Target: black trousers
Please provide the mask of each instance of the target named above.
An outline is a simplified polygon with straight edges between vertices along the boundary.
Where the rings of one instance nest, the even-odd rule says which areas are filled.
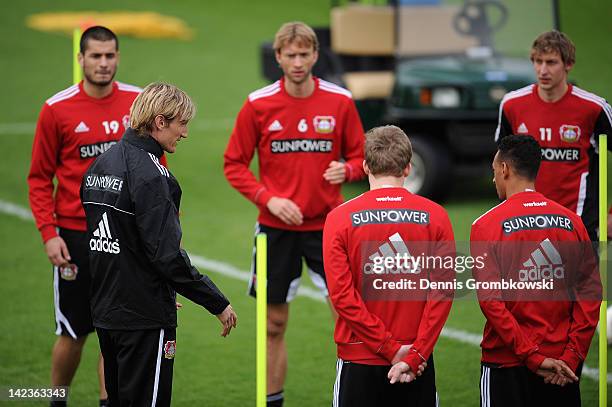
[[[145,330],[109,330],[96,328],[101,351],[104,358],[104,374],[110,407],[148,407],[152,406],[161,407],[170,406],[171,402],[173,367],[176,345],[176,328]]]
[[[435,369],[432,355],[427,362],[428,366],[420,377],[410,383],[400,383],[390,384],[387,375],[391,366],[369,365],[358,364],[338,359],[337,364],[337,373],[333,397],[333,407],[364,407],[397,406],[434,407],[438,406],[438,397],[435,385]]]
[[[544,379],[534,373],[524,366],[502,368],[487,364],[481,364],[480,394],[480,407],[541,407],[545,406],[566,407],[581,407],[579,383],[572,383],[562,387],[557,385],[544,383]],[[581,367],[578,368],[578,376],[580,376]]]

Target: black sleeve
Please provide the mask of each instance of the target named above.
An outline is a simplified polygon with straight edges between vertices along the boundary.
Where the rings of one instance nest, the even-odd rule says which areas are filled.
[[[512,129],[510,123],[505,114],[503,110],[503,104],[500,108],[498,123],[495,135],[495,142],[499,142],[502,138],[512,134]]]
[[[612,122],[611,124],[612,116],[612,110],[609,104],[606,103],[604,108],[600,113],[595,123],[593,132],[597,140],[600,134],[604,134],[608,137],[612,137]],[[612,152],[612,143],[608,139],[608,150]]]
[[[164,176],[159,176],[148,182],[138,185],[133,193],[136,222],[139,236],[144,248],[146,257],[156,269],[178,293],[192,301],[206,308],[210,313],[218,315],[229,305],[229,301],[209,278],[199,273],[197,269],[192,265],[186,252],[180,248],[182,233],[177,209],[171,199]]]

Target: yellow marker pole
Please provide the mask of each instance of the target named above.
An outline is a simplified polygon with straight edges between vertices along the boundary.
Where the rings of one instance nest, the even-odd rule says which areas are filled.
[[[601,246],[600,261],[600,269],[602,284],[603,299],[601,305],[600,311],[599,332],[599,407],[607,407],[607,305],[607,217],[608,212],[607,207],[607,136],[601,133],[599,136],[599,233]]]
[[[78,54],[80,51],[80,44],[81,30],[76,27],[73,31],[73,84],[79,83],[82,78],[82,71],[80,66],[78,62]]]
[[[256,385],[257,389],[256,394],[256,407],[265,407],[267,400],[267,296],[267,238],[266,234],[261,233],[256,236],[256,320]]]

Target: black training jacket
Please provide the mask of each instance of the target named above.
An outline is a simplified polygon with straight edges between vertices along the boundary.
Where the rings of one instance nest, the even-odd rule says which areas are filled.
[[[182,233],[178,215],[181,195],[181,189],[176,179],[159,161],[163,151],[160,145],[152,137],[141,138],[129,127],[121,140],[96,159],[84,176],[81,187],[81,199],[86,215],[90,254],[90,264],[92,276],[91,305],[94,326],[105,329],[122,329],[129,330],[173,327],[177,325],[175,298],[177,292],[194,302],[203,306],[212,314],[220,314],[229,303],[227,299],[207,276],[201,275],[191,263],[187,254],[180,246]]]

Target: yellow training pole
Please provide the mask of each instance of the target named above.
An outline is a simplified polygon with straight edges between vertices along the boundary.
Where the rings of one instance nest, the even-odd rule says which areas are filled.
[[[607,407],[607,306],[607,221],[607,136],[602,133],[599,137],[599,233],[601,245],[600,262],[600,267],[603,293],[603,297],[600,310],[599,335],[599,407]]]
[[[266,234],[261,233],[256,236],[256,337],[256,385],[257,389],[256,394],[256,407],[265,407],[267,402],[267,298],[267,238]]]
[[[73,84],[79,83],[82,78],[82,71],[80,66],[78,62],[78,54],[80,51],[80,44],[81,30],[76,27],[73,31],[73,59],[72,57],[73,63]]]

